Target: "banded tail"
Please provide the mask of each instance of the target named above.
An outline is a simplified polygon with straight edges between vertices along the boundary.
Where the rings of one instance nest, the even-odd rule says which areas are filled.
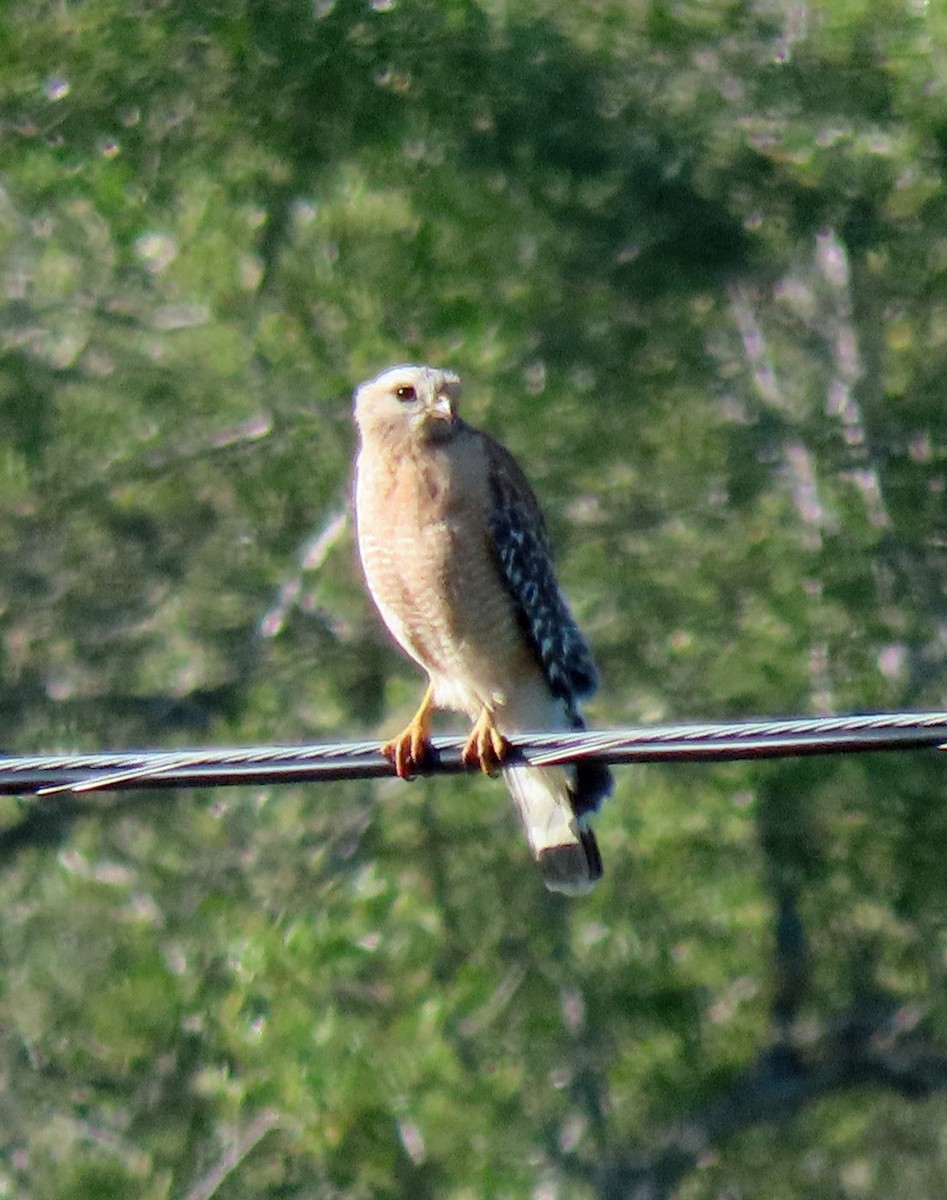
[[[595,836],[588,823],[589,816],[613,789],[612,774],[605,765],[594,761],[580,761],[574,765],[538,767],[518,765],[503,769],[504,779],[516,805],[533,855],[538,863],[548,890],[572,896],[587,895],[603,873],[602,861]]]

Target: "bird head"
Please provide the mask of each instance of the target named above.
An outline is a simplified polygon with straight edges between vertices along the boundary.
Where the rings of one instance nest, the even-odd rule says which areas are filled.
[[[373,379],[361,384],[355,392],[354,405],[356,420],[363,434],[367,428],[387,427],[395,429],[407,423],[410,429],[419,436],[441,441],[452,435],[457,421],[460,386],[459,376],[450,371],[425,366],[399,365],[388,369]]]

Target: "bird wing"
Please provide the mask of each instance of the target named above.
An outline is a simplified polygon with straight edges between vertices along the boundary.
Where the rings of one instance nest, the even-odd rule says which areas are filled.
[[[514,601],[517,618],[526,640],[534,652],[553,694],[564,700],[571,714],[577,718],[574,702],[594,692],[599,681],[590,650],[578,628],[559,589],[555,575],[554,556],[543,516],[533,491],[512,455],[500,444],[483,434],[490,468],[490,527],[493,549],[503,584]]]

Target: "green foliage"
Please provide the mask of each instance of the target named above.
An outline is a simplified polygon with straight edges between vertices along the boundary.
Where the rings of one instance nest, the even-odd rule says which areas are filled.
[[[389,648],[362,591],[344,518],[353,445],[348,396],[357,381],[398,360],[447,363],[466,377],[466,411],[518,454],[547,506],[565,584],[604,670],[593,723],[945,706],[944,554],[947,334],[947,21],[939,5],[839,0],[812,5],[494,0],[250,0],[192,5],[9,0],[0,19],[0,352],[0,689],[6,750],[311,740],[392,732],[410,713],[421,681]],[[569,904],[542,892],[499,784],[475,779],[129,796],[79,809],[2,807],[0,1058],[5,1083],[0,1192],[11,1197],[625,1196],[644,1170],[655,1195],[940,1196],[944,1174],[943,1097],[908,1108],[903,1090],[832,1089],[795,1119],[739,1110],[739,1085],[773,1046],[781,1011],[792,1007],[794,1047],[816,1059],[844,1023],[946,1036],[943,762],[910,756],[627,770],[599,822],[608,875],[593,899]],[[683,1153],[673,1131],[699,1116],[713,1144]]]

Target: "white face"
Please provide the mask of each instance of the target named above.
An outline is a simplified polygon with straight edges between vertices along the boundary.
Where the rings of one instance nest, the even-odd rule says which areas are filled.
[[[460,389],[459,377],[452,372],[424,366],[403,365],[390,368],[375,378],[360,385],[355,394],[355,417],[361,427],[378,422],[388,423],[408,419],[413,427],[445,433],[456,420]]]

